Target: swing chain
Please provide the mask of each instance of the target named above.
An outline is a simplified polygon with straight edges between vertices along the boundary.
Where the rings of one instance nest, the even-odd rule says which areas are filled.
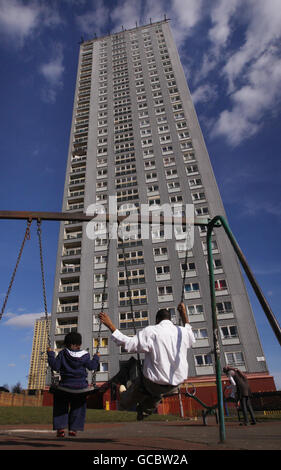
[[[17,260],[11,279],[7,292],[6,296],[4,300],[0,315],[0,320],[1,320],[4,313],[5,309],[14,280],[22,254],[23,250],[26,240],[30,240],[30,227],[32,223],[32,219],[29,218],[28,220],[26,229],[24,237],[19,253]]]
[[[111,237],[109,232],[108,235],[107,252],[106,267],[104,277],[104,282],[103,286],[102,299],[101,309],[102,313],[104,311],[105,299],[106,288],[108,276],[109,256],[110,245]],[[100,343],[101,331],[102,322],[100,320],[99,322],[99,327],[97,339],[96,354],[100,353],[99,352]],[[96,373],[97,371],[95,370],[92,375],[92,386],[96,388]]]
[[[119,236],[119,225],[118,227],[118,236],[121,241],[122,245],[121,244],[122,248],[123,259],[125,270],[125,274],[127,286],[129,297],[130,311],[132,318],[134,333],[136,335],[137,335],[137,331],[135,321],[135,317],[133,305],[132,294],[131,285],[129,277],[129,273],[126,258],[126,256],[124,244],[124,237],[121,238],[120,234]],[[142,383],[144,390],[145,388],[143,382],[143,377],[142,366],[140,356],[138,352],[137,355],[137,362],[140,379]],[[120,221],[119,224],[120,226]]]
[[[185,246],[185,251],[184,270],[184,274],[182,283],[181,302],[182,303],[184,302],[185,284],[186,277],[187,271],[187,266],[188,252],[190,248],[190,244],[191,240],[190,234],[188,228],[188,226],[186,226],[186,230],[187,234],[186,238],[186,242],[189,245]],[[179,324],[181,324],[181,322],[179,319]]]
[[[41,226],[41,220],[37,218],[37,231],[39,244],[40,260],[41,271],[42,283],[43,297],[44,305],[45,317],[47,325],[47,343],[49,348],[51,346],[50,335],[50,329],[48,311],[47,307],[46,292],[45,279],[44,270],[43,255],[42,244],[42,240],[41,233],[42,235]]]

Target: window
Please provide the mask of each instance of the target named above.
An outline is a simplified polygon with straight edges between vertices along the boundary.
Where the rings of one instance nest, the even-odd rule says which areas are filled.
[[[196,193],[193,193],[192,195],[192,199],[194,203],[196,203],[201,202],[206,200],[206,197],[204,192],[200,192]]]
[[[186,167],[186,173],[189,175],[193,174],[197,174],[198,172],[198,166],[196,165],[190,165]]]
[[[163,280],[163,279],[167,280],[171,278],[170,273],[170,267],[169,265],[165,265],[163,266],[156,266],[155,268],[156,280]]]
[[[195,208],[195,215],[200,216],[209,215],[209,210],[207,206],[203,206],[205,207],[201,207]]]
[[[189,293],[190,292],[198,292],[199,290],[199,283],[189,283],[184,286],[184,288],[185,292]]]
[[[161,148],[162,152],[163,155],[168,154],[174,153],[173,152],[173,147],[171,146],[165,146]]]
[[[125,202],[127,201],[134,200],[138,200],[139,196],[138,189],[127,189],[129,190],[117,191],[117,203]]]
[[[175,163],[175,158],[170,156],[168,157],[164,157],[163,160],[164,167],[172,166],[175,165],[176,161]]]
[[[229,326],[224,326],[220,327],[220,328],[222,339],[229,339],[238,338],[238,333],[237,326],[233,325]]]
[[[158,184],[153,184],[155,185],[148,186],[147,189],[147,194],[150,195],[155,194],[153,195],[159,194],[159,188]]]
[[[158,126],[158,132],[161,133],[165,132],[169,132],[169,125],[160,125],[162,126]],[[170,136],[169,137],[170,139]]]
[[[133,322],[132,313],[130,312],[125,312],[119,313],[119,321],[120,329],[131,328],[134,326],[137,328],[143,328],[149,325],[149,320],[148,311],[146,310],[143,310],[139,311],[134,311],[134,320]]]
[[[164,229],[160,228],[154,228],[152,225],[151,230],[151,232],[152,242],[155,243],[163,241],[166,241],[165,237],[165,233]]]
[[[154,169],[155,167],[155,160],[149,160],[144,162],[144,166],[145,170],[150,169]]]
[[[148,197],[148,202],[150,209],[152,209],[156,207],[156,206],[160,206],[161,205],[160,196],[158,195],[159,196]]]
[[[154,156],[154,152],[153,148],[149,147],[151,148],[147,148],[143,150],[143,157],[144,159]]]
[[[194,178],[196,179],[192,179],[188,180],[189,186],[190,188],[194,188],[197,187],[202,186],[202,180],[199,178]]]
[[[135,251],[127,252],[125,253],[126,263],[127,266],[136,264],[140,264],[143,263],[144,259],[143,255],[143,251],[139,250],[141,251]],[[119,253],[121,254],[118,254],[118,266],[124,266],[124,258],[123,253]]]
[[[181,263],[181,272],[183,277],[184,275],[188,277],[195,276],[196,274],[196,269],[195,264],[194,262],[191,262],[187,263]]]
[[[108,363],[106,362],[100,362],[99,367],[99,372],[108,372]]]
[[[215,280],[215,290],[218,291],[224,290],[227,289],[227,284],[225,280],[223,279],[219,280]]]
[[[107,176],[107,169],[101,169],[103,170],[98,170],[97,173],[97,179],[106,178]]]
[[[146,289],[134,289],[131,291],[132,297],[131,295],[133,305],[146,304],[147,302],[147,293]],[[118,293],[119,301],[119,305],[121,306],[126,305],[130,305],[130,295],[129,291],[123,291]]]
[[[239,351],[237,352],[231,352],[225,353],[226,361],[227,365],[230,366],[238,367],[239,369],[239,366],[245,366],[245,364],[243,352]]]
[[[211,354],[204,354],[200,355],[195,355],[195,364],[197,367],[204,366],[208,366],[213,364]]]
[[[102,303],[102,296],[103,296],[102,292],[98,293],[95,293],[94,296],[94,308],[99,308],[101,303]],[[106,292],[104,295],[104,301],[107,302],[108,296],[108,295]]]
[[[211,243],[212,252],[214,253],[219,251],[218,248],[217,242],[216,240],[212,240]],[[207,242],[203,241],[202,240],[202,245],[204,252],[204,254],[207,254]]]
[[[207,339],[208,337],[208,332],[206,328],[201,328],[197,329],[193,329],[193,332],[196,340]]]
[[[149,182],[157,181],[157,173],[155,172],[151,172],[153,173],[146,173],[146,181]]]
[[[153,253],[155,260],[164,259],[168,259],[168,251],[167,247],[156,247],[158,248],[153,248]]]
[[[169,192],[176,192],[181,190],[179,181],[171,181],[173,182],[169,182],[167,183],[168,191]],[[177,176],[177,175],[178,174],[174,175]]]
[[[105,181],[101,181],[103,182],[97,182],[96,185],[96,191],[108,190],[107,189],[107,182]]]
[[[173,195],[175,196],[170,196],[169,199],[170,203],[173,204],[177,205],[182,203],[183,202],[183,198],[182,195]],[[171,192],[170,190],[169,192]]]
[[[132,270],[128,270],[129,282],[131,284],[140,284],[145,282],[145,276],[144,269],[136,269]],[[122,271],[118,272],[118,285],[123,286],[121,285],[126,285],[127,281],[126,277],[126,273],[125,271]]]
[[[94,274],[94,286],[97,287],[103,287],[105,280],[105,274],[103,273],[97,273],[99,274]]]
[[[99,341],[98,342],[98,338],[94,338],[94,349],[96,350],[98,346],[99,350],[99,352],[101,355],[108,354],[108,338],[106,337],[104,337],[99,339],[101,340]]]
[[[204,312],[204,310],[203,305],[199,304],[194,304],[196,305],[188,305],[187,308],[189,317],[190,316],[202,315]]]
[[[98,255],[100,256],[95,256],[94,259],[94,266],[98,264],[100,269],[101,265],[105,265],[107,260],[107,255]]]
[[[216,306],[217,314],[223,314],[232,313],[233,311],[232,305],[231,301],[226,301],[222,302],[216,303]]]
[[[143,141],[142,139],[141,145],[142,143],[142,147],[149,146],[151,146],[153,143],[152,139],[144,139]]]
[[[172,301],[173,299],[173,291],[172,286],[159,286],[158,288],[157,286],[158,298],[158,302]]]

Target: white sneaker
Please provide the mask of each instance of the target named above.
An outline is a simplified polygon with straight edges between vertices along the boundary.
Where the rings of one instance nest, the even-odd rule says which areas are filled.
[[[119,393],[122,393],[126,391],[127,390],[125,386],[124,385],[120,385],[119,389]]]

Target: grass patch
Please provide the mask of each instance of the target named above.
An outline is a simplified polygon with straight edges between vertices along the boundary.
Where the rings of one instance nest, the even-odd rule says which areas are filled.
[[[52,407],[0,407],[0,425],[29,424],[52,424]],[[116,411],[112,411],[88,409],[86,416],[86,423],[127,422],[132,422],[136,421],[136,412]],[[162,415],[154,414],[145,419],[148,421],[168,421],[183,420],[180,417],[171,415]]]

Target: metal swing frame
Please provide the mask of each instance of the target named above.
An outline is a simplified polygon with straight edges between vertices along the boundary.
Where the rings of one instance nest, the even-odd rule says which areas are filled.
[[[216,309],[215,284],[212,247],[212,236],[214,228],[223,227],[240,262],[251,284],[263,310],[276,337],[281,346],[281,328],[251,270],[244,255],[226,221],[225,217],[218,215],[212,219],[194,218],[193,225],[198,226],[207,226],[207,247],[209,271],[209,282],[211,298],[213,337],[216,379],[219,419],[220,442],[225,442],[225,430],[222,387],[221,376],[220,349],[218,327]],[[66,221],[89,222],[94,219],[98,219],[98,215],[87,215],[83,213],[72,213],[16,211],[0,211],[0,219],[24,219],[28,221],[28,225],[8,290],[0,315],[1,320],[14,279],[26,239],[30,238],[30,225],[33,219],[37,219],[41,223],[42,220],[57,221]],[[174,218],[170,220],[161,216],[159,222],[161,224],[167,223],[176,224],[178,219]],[[144,220],[138,216],[135,217],[135,221],[141,221],[147,223],[152,223],[152,214]],[[190,221],[184,218],[179,218],[178,222],[184,224],[190,223]],[[128,217],[127,216],[117,216],[118,224]],[[43,265],[42,251],[40,251],[41,265],[41,270]],[[44,287],[45,283],[42,270],[43,293],[45,292]],[[106,215],[106,222],[110,221],[110,215]],[[39,229],[39,241],[41,241],[41,233]],[[130,218],[131,223],[134,221]]]

